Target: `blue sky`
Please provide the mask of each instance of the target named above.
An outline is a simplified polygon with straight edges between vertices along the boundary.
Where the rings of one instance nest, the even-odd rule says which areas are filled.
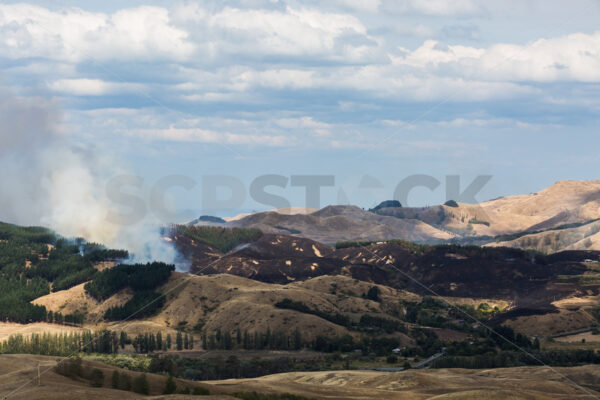
[[[106,180],[117,170],[140,174],[147,190],[160,178],[172,174],[187,175],[199,183],[193,190],[173,189],[176,206],[200,213],[227,215],[238,210],[265,209],[249,197],[234,210],[206,210],[202,204],[201,182],[206,175],[232,175],[249,187],[253,179],[263,174],[296,175],[335,175],[335,186],[323,189],[322,205],[347,201],[366,208],[392,196],[396,183],[413,174],[428,174],[443,182],[445,175],[460,175],[465,185],[478,175],[492,175],[492,179],[476,197],[481,201],[503,195],[533,192],[562,179],[596,179],[600,164],[598,127],[600,107],[600,3],[593,1],[541,1],[341,0],[321,2],[241,0],[237,1],[194,2],[98,1],[7,3],[0,4],[0,83],[20,97],[43,96],[60,108],[60,131],[71,143],[108,156],[118,168],[106,170]],[[434,192],[421,188],[410,193],[409,205],[435,204],[446,200],[443,185]],[[304,206],[304,191],[289,187],[269,190],[287,198],[292,205]],[[381,189],[365,189],[360,184],[366,174],[381,182]]]

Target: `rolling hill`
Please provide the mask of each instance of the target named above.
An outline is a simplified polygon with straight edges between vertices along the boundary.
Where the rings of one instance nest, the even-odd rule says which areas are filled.
[[[519,248],[532,248],[548,252],[553,252],[570,249],[599,249],[598,238],[589,232],[595,225],[577,231],[578,226],[588,224],[600,218],[600,181],[561,181],[537,193],[504,197],[476,204],[449,202],[444,205],[425,207],[387,207],[391,202],[386,201],[369,212],[355,206],[328,206],[320,210],[276,210],[243,215],[218,224],[198,220],[192,223],[200,226],[213,225],[228,227],[257,228],[264,232],[287,235],[291,234],[329,244],[341,241],[370,241],[397,239],[431,244],[447,242],[490,244],[500,243]],[[521,241],[509,236],[528,236]],[[538,234],[542,236],[541,242],[531,235]],[[556,229],[560,230],[561,237],[556,240]],[[564,228],[573,228],[573,231],[563,231]]]

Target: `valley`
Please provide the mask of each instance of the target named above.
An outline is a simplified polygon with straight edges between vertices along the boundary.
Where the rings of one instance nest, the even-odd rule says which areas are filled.
[[[529,237],[589,229],[596,223],[585,223],[597,187],[595,182],[583,191],[568,183],[569,195],[560,190],[565,183],[537,194],[496,200],[476,211],[474,206],[453,203],[418,212],[412,209],[382,207],[372,211],[338,206],[303,213],[258,213],[225,222],[210,218],[165,229],[163,240],[172,245],[187,262],[188,272],[166,263],[128,264],[126,251],[112,249],[80,239],[65,239],[46,229],[1,224],[0,309],[0,364],[22,366],[22,372],[6,379],[15,384],[35,372],[35,362],[51,365],[64,355],[90,365],[88,373],[68,377],[48,371],[46,393],[59,393],[63,385],[72,385],[71,393],[119,398],[108,379],[114,368],[149,376],[149,395],[159,395],[170,374],[184,392],[199,383],[218,398],[239,392],[287,393],[305,398],[407,398],[422,399],[483,398],[498,399],[589,398],[585,390],[595,391],[600,361],[600,251],[593,245],[563,250],[525,246]],[[433,223],[441,209],[446,217],[460,211],[472,227],[488,209],[491,222],[459,234],[458,225]],[[576,209],[567,216],[553,215],[560,192]],[[101,387],[90,387],[94,368],[105,372]],[[521,231],[513,241],[467,244],[511,235]],[[29,383],[21,396],[42,396],[42,391]],[[513,203],[520,204],[524,213],[538,212],[518,220]],[[501,227],[507,214],[516,220],[512,230]],[[371,222],[383,230],[397,226],[386,234],[368,229]],[[352,224],[364,225],[361,235],[355,235]],[[401,233],[411,224],[417,237]],[[422,234],[442,227],[444,235]],[[564,372],[548,376],[550,366]],[[333,237],[328,230],[344,233]]]

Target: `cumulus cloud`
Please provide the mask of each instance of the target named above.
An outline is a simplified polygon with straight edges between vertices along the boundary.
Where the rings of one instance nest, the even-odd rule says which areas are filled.
[[[491,80],[545,82],[562,81],[600,82],[600,30],[590,34],[578,33],[556,38],[540,39],[526,45],[498,44],[485,48],[478,48],[460,45],[447,45],[434,40],[428,40],[414,51],[406,51],[404,56],[395,60],[398,65],[404,65],[438,74],[442,73],[460,75],[468,78]]]
[[[50,83],[48,87],[52,90],[65,94],[69,94],[77,96],[97,96],[135,91],[139,91],[143,89],[143,85],[130,83],[108,82],[98,79],[62,79]]]
[[[191,55],[195,47],[187,39],[188,33],[170,24],[169,13],[165,8],[145,6],[120,10],[113,14],[95,13],[73,8],[60,11],[51,11],[42,7],[26,4],[0,4],[0,51],[7,57],[15,59],[38,57],[76,62],[91,59],[109,60],[116,59],[152,60],[161,59],[184,59]]]
[[[376,57],[379,44],[376,39],[368,35],[365,27],[358,18],[349,14],[327,13],[312,9],[296,9],[288,6],[284,11],[268,10],[250,10],[227,8],[209,17],[206,21],[212,28],[218,39],[219,47],[216,51],[239,55],[266,57],[265,56],[289,56],[315,57],[326,59],[334,59],[343,63],[360,62]]]
[[[329,3],[284,1],[275,3],[255,0],[219,2],[184,2],[169,8],[144,6],[104,13],[72,8],[56,10],[24,4],[0,5],[0,59],[7,61],[10,77],[41,76],[43,88],[64,99],[75,98],[89,108],[113,107],[114,95],[132,109],[152,103],[161,105],[160,112],[114,110],[93,116],[78,126],[113,127],[116,132],[164,141],[243,145],[253,143],[267,147],[322,145],[348,146],[352,138],[358,147],[369,140],[360,135],[360,127],[331,122],[347,118],[396,120],[409,103],[420,110],[406,119],[411,120],[426,111],[429,103],[463,103],[444,118],[457,127],[469,120],[468,128],[492,126],[476,117],[463,118],[471,109],[493,107],[492,102],[523,101],[561,106],[578,104],[596,111],[595,93],[559,92],[557,82],[599,83],[600,79],[600,31],[544,38],[524,43],[472,41],[485,36],[475,18],[488,17],[484,2],[475,0],[441,1],[412,0],[363,2],[352,0],[339,0]],[[182,115],[172,110],[189,111],[204,117],[192,124],[181,121]],[[258,109],[268,111],[254,121]],[[438,39],[445,34],[448,44]],[[206,118],[217,110],[218,117]]]

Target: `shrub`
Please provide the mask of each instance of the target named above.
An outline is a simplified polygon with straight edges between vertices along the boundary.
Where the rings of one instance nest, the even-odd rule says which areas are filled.
[[[373,286],[367,292],[365,297],[373,301],[379,302],[381,301],[380,294],[380,290],[377,286]]]
[[[127,391],[130,391],[132,387],[132,380],[130,375],[126,373],[122,373],[121,375],[120,373],[119,385],[119,389]]]
[[[93,387],[102,387],[104,383],[104,374],[100,369],[96,368],[94,368],[91,372],[89,378]]]
[[[77,377],[82,377],[82,360],[78,357],[65,360],[58,363],[54,370],[59,374],[68,377],[72,378]]]
[[[486,221],[478,220],[477,218],[473,218],[469,220],[469,224],[479,224],[484,225],[489,227],[490,225],[490,223]]]
[[[112,374],[111,380],[111,384],[112,388],[119,389],[120,377],[119,371],[115,370],[114,370]]]
[[[175,393],[176,389],[177,389],[177,385],[172,376],[170,374],[166,381],[165,388],[163,394],[171,394]]]
[[[141,394],[149,394],[149,383],[146,374],[141,374],[133,380],[133,383],[132,388],[134,392]]]
[[[197,386],[193,389],[192,393],[193,395],[206,396],[210,395],[210,391],[203,387]]]

